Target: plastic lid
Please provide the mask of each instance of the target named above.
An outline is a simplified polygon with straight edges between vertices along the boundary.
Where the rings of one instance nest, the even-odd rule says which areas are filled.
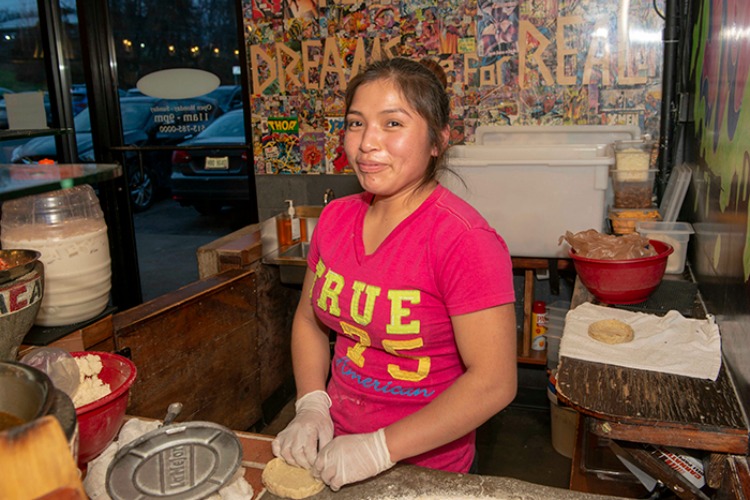
[[[693,234],[694,230],[691,224],[686,222],[647,221],[638,221],[636,224],[636,231],[640,232],[651,233],[658,232],[668,234]]]
[[[512,126],[492,125],[478,126],[475,134],[476,140],[475,145],[507,145],[530,144],[534,146],[556,144],[610,144],[616,140],[631,140],[638,139],[642,136],[640,128],[636,125],[516,125]]]
[[[2,206],[2,228],[9,228],[30,225],[58,226],[71,219],[103,219],[103,214],[97,197],[92,187],[88,185],[80,185],[68,189],[53,191],[38,195],[28,196],[4,202]]]
[[[136,439],[119,450],[108,467],[106,478],[107,493],[115,500],[128,500],[136,498],[171,499],[200,499],[208,497],[226,484],[233,476],[241,464],[242,448],[237,436],[227,428],[211,422],[189,422],[163,426]]]
[[[691,179],[691,169],[685,164],[681,164],[674,167],[671,173],[659,208],[663,221],[668,222],[673,222],[677,220],[682,205]]]

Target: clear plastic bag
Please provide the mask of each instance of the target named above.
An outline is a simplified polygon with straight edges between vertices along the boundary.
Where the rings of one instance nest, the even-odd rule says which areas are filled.
[[[594,259],[607,260],[627,260],[657,255],[656,251],[650,244],[648,239],[637,233],[626,234],[622,236],[603,234],[593,229],[589,229],[574,234],[569,231],[559,239],[560,245],[564,240],[570,245],[578,256]]]
[[[80,375],[78,365],[74,357],[68,352],[62,349],[53,347],[43,347],[34,350],[22,358],[20,362],[36,368],[45,373],[49,376],[54,386],[65,393],[72,398],[77,390],[80,382]]]

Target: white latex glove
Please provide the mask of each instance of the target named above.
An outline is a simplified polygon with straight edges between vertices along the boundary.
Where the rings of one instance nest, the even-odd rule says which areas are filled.
[[[383,428],[375,432],[366,434],[355,434],[340,436],[332,440],[325,448],[321,449],[313,468],[313,474],[327,484],[334,491],[338,491],[343,485],[363,480],[376,475],[394,466],[395,462],[391,462]]]
[[[310,469],[315,461],[319,450],[326,446],[333,438],[333,423],[330,416],[331,399],[324,390],[318,390],[306,394],[295,403],[296,415],[284,430],[279,433],[272,443],[272,450],[275,456],[283,458],[288,464]]]

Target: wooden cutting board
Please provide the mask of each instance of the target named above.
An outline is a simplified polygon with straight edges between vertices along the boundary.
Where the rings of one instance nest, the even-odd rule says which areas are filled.
[[[16,427],[4,432],[0,432],[0,469],[2,476],[0,483],[0,498],[7,500],[21,500],[41,498],[61,498],[75,500],[88,498],[80,480],[80,474],[61,426],[54,416],[45,416],[25,425]]]

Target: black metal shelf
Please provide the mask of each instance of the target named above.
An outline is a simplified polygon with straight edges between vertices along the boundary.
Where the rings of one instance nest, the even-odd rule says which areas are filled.
[[[68,134],[73,132],[72,129],[57,129],[51,128],[49,129],[22,129],[0,130],[0,141],[22,139],[29,139],[37,137]]]
[[[17,198],[71,187],[84,184],[91,184],[114,179],[123,175],[120,164],[97,164],[54,164],[48,165],[32,164],[28,165],[22,164],[0,164],[0,201],[4,201]]]

